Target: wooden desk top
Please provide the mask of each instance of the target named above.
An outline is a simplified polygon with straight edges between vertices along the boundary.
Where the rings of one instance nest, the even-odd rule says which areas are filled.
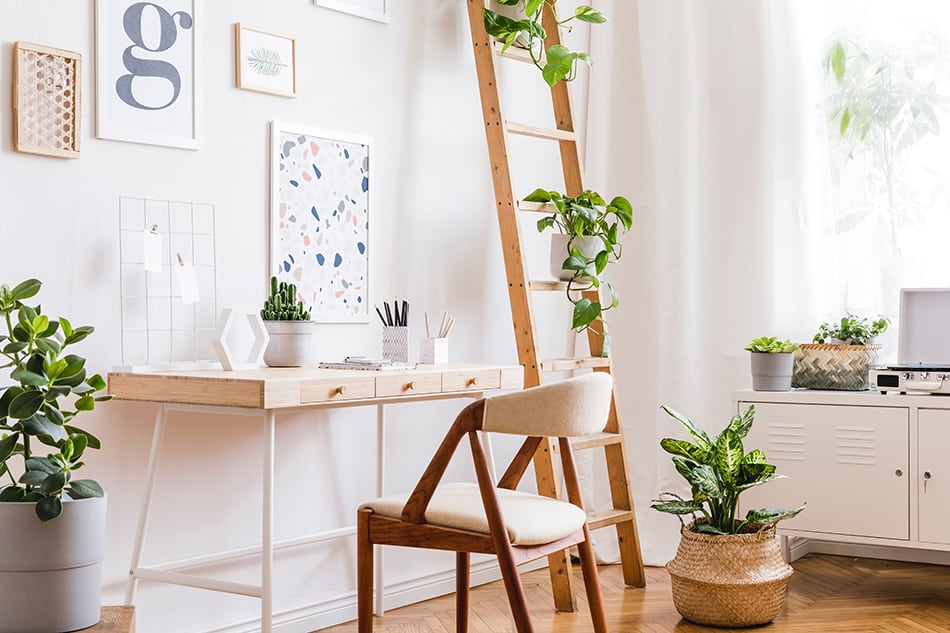
[[[515,365],[463,364],[419,365],[413,369],[391,369],[376,371],[321,369],[316,366],[293,368],[263,368],[233,371],[215,370],[178,371],[148,373],[114,372],[108,374],[108,391],[118,400],[250,408],[262,410],[364,403],[371,404],[405,400],[456,396],[460,394],[502,389],[519,389],[523,387],[523,367]]]

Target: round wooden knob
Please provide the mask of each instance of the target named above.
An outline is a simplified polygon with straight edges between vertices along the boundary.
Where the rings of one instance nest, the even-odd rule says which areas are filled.
[[[472,386],[477,386],[478,384],[478,379],[477,377],[473,377],[469,380],[469,384]]]
[[[410,382],[406,384],[405,388],[407,391],[411,391],[415,389],[415,385],[414,382]]]
[[[336,388],[335,393],[338,395],[344,395],[346,392],[346,387],[342,385]]]

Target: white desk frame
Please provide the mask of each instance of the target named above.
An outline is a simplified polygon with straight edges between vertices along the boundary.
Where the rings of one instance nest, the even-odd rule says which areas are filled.
[[[274,551],[349,536],[356,533],[355,525],[274,542],[274,491],[276,420],[278,412],[310,411],[317,409],[375,405],[377,409],[377,430],[376,437],[377,471],[376,493],[379,497],[385,495],[385,458],[386,404],[437,400],[462,397],[481,398],[485,392],[480,390],[434,393],[423,396],[376,398],[266,409],[163,402],[158,403],[146,472],[146,487],[139,513],[125,596],[125,605],[134,605],[138,580],[149,580],[252,597],[261,599],[261,633],[272,633],[274,610],[273,581]],[[166,424],[170,412],[209,413],[258,417],[263,420],[264,431],[262,475],[262,541],[260,546],[252,546],[151,565],[142,565],[142,556],[155,489]],[[254,585],[183,573],[179,569],[228,560],[257,554],[261,557],[261,584]],[[381,617],[384,612],[383,602],[384,594],[382,548],[377,546],[375,550],[375,614]],[[492,450],[488,434],[483,434],[483,442],[495,477]],[[513,388],[510,378],[497,388]],[[354,372],[364,377],[367,372]]]

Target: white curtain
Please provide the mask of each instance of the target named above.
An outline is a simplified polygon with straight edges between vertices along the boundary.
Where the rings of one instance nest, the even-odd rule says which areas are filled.
[[[809,340],[831,297],[823,270],[830,257],[813,216],[824,208],[828,197],[818,83],[813,79],[818,56],[804,49],[795,1],[727,0],[704,2],[688,0],[605,0],[596,4],[614,23],[608,34],[592,33],[593,69],[589,102],[587,183],[607,195],[626,195],[636,206],[635,226],[613,278],[623,301],[614,322],[614,356],[621,418],[624,425],[643,554],[647,564],[663,564],[673,556],[678,538],[677,519],[648,509],[650,501],[663,491],[689,492],[657,443],[663,436],[683,436],[680,426],[657,409],[661,403],[677,409],[711,432],[719,432],[731,415],[731,391],[751,385],[745,344],[755,336],[774,335],[799,341]]]

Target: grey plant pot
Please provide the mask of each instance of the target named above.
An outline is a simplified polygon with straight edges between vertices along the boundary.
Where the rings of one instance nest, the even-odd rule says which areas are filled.
[[[0,633],[62,633],[94,626],[100,619],[102,573],[101,568],[105,539],[106,515],[106,497],[64,501],[62,515],[50,521],[42,522],[36,517],[34,503],[0,503],[0,530],[4,543],[0,552]]]
[[[775,354],[750,352],[753,390],[758,391],[789,391],[791,387],[793,370],[793,352]]]
[[[550,267],[550,272],[557,280],[568,281],[572,278],[574,271],[566,270],[561,267],[568,255],[567,246],[569,239],[568,235],[554,232],[551,236]],[[575,240],[574,246],[585,255],[592,259],[603,249],[603,242],[597,237],[583,237]]]
[[[312,321],[263,321],[270,338],[264,353],[263,359],[266,365],[272,367],[298,367],[309,363],[309,350],[316,323]]]

